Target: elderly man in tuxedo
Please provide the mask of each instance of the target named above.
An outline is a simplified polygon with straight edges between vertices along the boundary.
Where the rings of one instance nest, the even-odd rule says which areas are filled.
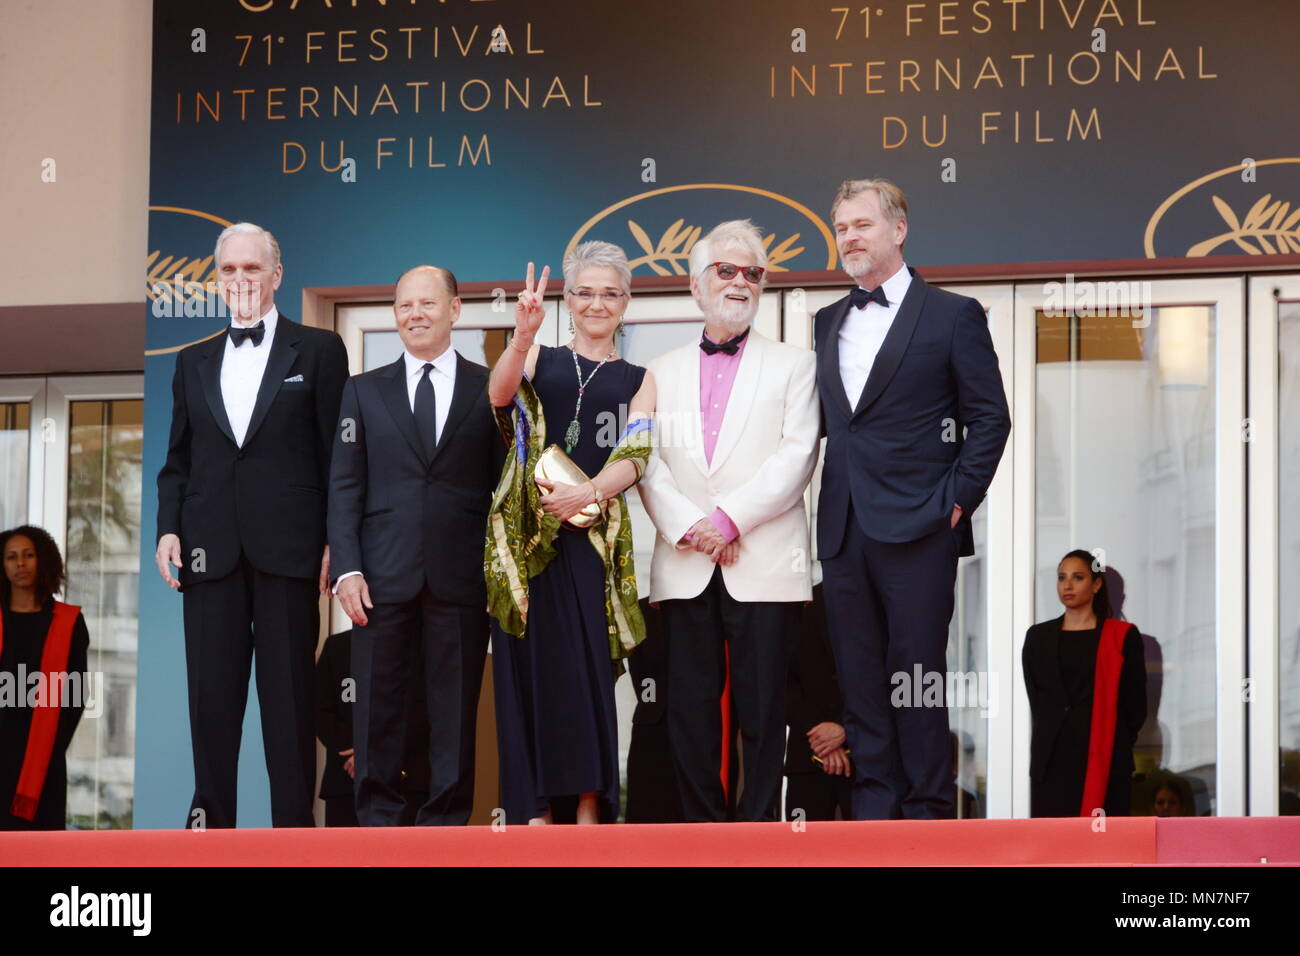
[[[487,397],[488,369],[461,356],[451,345],[451,330],[461,311],[456,281],[450,270],[421,265],[405,273],[397,283],[393,313],[404,350],[395,362],[349,379],[343,393],[329,493],[329,535],[338,599],[354,624],[351,663],[357,693],[353,715],[356,811],[361,826],[397,825],[414,817],[415,825],[461,825],[467,823],[473,804],[476,714],[489,634],[482,544],[491,500],[506,452]],[[427,719],[429,768],[427,799],[419,808],[405,806],[411,788],[401,781],[410,739],[425,737],[411,719]],[[410,715],[411,680],[424,681],[425,715]]]
[[[811,597],[808,529],[803,496],[815,467],[819,438],[814,353],[770,340],[751,327],[765,278],[766,254],[758,228],[746,220],[721,223],[694,245],[690,256],[691,290],[706,319],[701,340],[662,356],[649,365],[659,385],[656,419],[659,442],[638,490],[658,532],[652,559],[650,600],[662,608],[668,660],[668,728],[682,808],[687,821],[722,821],[727,810],[719,771],[722,743],[720,701],[729,665],[741,739],[744,782],[735,817],[745,820],[773,819],[777,810],[785,740],[786,672],[798,636],[801,607]]]
[[[985,496],[1011,429],[1007,403],[983,308],[976,300],[933,288],[903,262],[903,249],[908,232],[906,199],[897,187],[884,179],[844,181],[833,202],[832,217],[844,269],[858,284],[851,294],[815,314],[814,334],[826,445],[819,498],[817,540],[829,629],[844,706],[844,722],[853,768],[852,804],[854,819],[951,818],[955,792],[946,706],[891,706],[892,674],[945,674],[947,640],[958,556],[972,554],[971,514]]]
[[[254,659],[274,826],[313,826],[315,759],[314,655],[319,629],[319,598],[326,588],[329,560],[324,529],[331,446],[347,365],[346,349],[335,332],[298,325],[279,312],[273,299],[283,276],[278,243],[268,231],[250,223],[237,223],[221,232],[214,251],[220,293],[230,309],[232,323],[222,333],[181,350],[174,365],[172,418],[166,460],[158,475],[157,568],[168,586],[182,590],[195,790],[187,825],[197,828],[235,827],[237,766],[251,666]]]

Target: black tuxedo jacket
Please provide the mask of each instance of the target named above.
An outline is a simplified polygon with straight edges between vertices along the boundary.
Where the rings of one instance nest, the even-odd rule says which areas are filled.
[[[348,374],[346,348],[334,331],[301,326],[280,314],[243,447],[237,447],[223,400],[220,379],[228,331],[179,351],[173,381],[173,408],[167,458],[158,476],[158,536],[173,532],[180,537],[183,563],[178,576],[182,586],[226,576],[235,566],[242,549],[254,567],[265,573],[298,578],[318,577],[325,539],[325,513],[330,455],[341,393]],[[203,549],[202,561],[196,561],[195,548]]]
[[[425,582],[437,601],[485,608],[484,547],[488,512],[506,451],[487,398],[488,369],[458,355],[453,398],[437,447],[430,458],[425,458],[408,396],[403,357],[389,365],[351,378],[344,389],[332,462],[328,524],[333,578],[352,571],[363,571],[373,603],[398,603],[414,597]]]
[[[987,493],[1011,428],[1003,386],[984,311],[976,300],[934,288],[909,268],[913,280],[877,355],[861,396],[846,396],[840,371],[839,333],[851,305],[848,296],[818,311],[814,321],[814,338],[818,359],[818,384],[827,441],[818,509],[818,557],[833,558],[842,546],[850,503],[864,534],[883,542],[910,542],[949,526],[954,504],[962,506],[960,554],[974,554],[969,518]]]

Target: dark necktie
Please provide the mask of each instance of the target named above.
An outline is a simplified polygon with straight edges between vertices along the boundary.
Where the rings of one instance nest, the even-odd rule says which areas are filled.
[[[246,339],[251,339],[255,348],[259,346],[263,340],[265,333],[265,324],[262,319],[256,325],[246,328],[235,326],[231,326],[229,333],[234,346],[238,348]]]
[[[703,336],[699,344],[702,351],[706,354],[711,355],[722,352],[728,355],[736,355],[740,345],[748,335],[748,327],[744,332],[723,343],[715,343]]]
[[[416,387],[414,403],[414,414],[420,439],[427,458],[431,458],[437,446],[436,429],[436,407],[435,394],[430,375],[433,365],[426,362],[422,368],[422,376]]]
[[[889,303],[883,292],[883,288],[879,286],[870,292],[859,287],[853,289],[850,293],[850,300],[853,308],[865,307],[869,302],[876,301],[880,306],[888,307]]]

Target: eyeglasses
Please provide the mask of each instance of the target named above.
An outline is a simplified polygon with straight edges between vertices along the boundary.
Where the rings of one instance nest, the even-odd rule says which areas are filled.
[[[597,292],[584,289],[580,290],[571,290],[569,294],[573,295],[584,307],[598,300],[614,305],[618,303],[626,294],[622,292]]]
[[[724,280],[732,280],[739,272],[747,282],[757,285],[761,281],[765,271],[765,267],[753,266],[741,267],[728,262],[715,262],[710,264],[709,268],[716,268],[717,275]]]

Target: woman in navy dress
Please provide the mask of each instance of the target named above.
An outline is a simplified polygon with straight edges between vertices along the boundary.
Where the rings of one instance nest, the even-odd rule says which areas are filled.
[[[614,682],[606,608],[606,568],[585,530],[562,522],[555,544],[556,556],[528,582],[527,630],[523,639],[510,636],[494,623],[492,649],[503,802],[507,822],[541,824],[574,818],[578,824],[615,821],[619,806],[619,777]],[[605,465],[627,422],[652,414],[655,400],[652,376],[617,355],[616,334],[630,297],[630,271],[624,251],[610,243],[588,242],[569,253],[564,260],[565,300],[571,314],[573,339],[566,347],[552,348],[532,343],[542,320],[548,267],[534,289],[532,263],[517,309],[515,334],[494,368],[488,390],[494,407],[510,405],[523,375],[527,375],[541,402],[549,443],[558,444],[592,481],[578,486],[554,483],[540,501],[544,510],[563,522],[591,503],[608,499],[634,484],[639,473],[631,460]]]

